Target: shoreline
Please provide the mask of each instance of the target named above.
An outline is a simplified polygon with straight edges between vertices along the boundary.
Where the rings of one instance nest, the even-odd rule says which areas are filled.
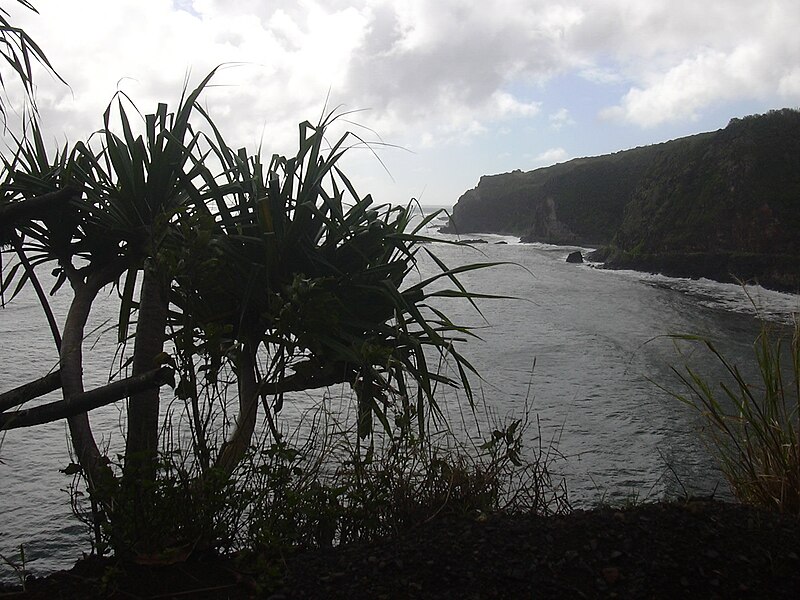
[[[670,277],[681,277],[693,279],[707,278],[722,283],[742,283],[759,285],[766,289],[795,295],[800,294],[800,262],[796,257],[785,255],[751,255],[731,253],[672,253],[668,254],[629,256],[625,255],[610,256],[602,260],[603,268],[615,270],[628,269],[642,272],[657,273]]]
[[[455,233],[442,226],[438,231],[450,235],[497,235],[518,237],[520,245],[539,243],[568,248],[582,248],[583,259],[598,264],[599,268],[611,270],[629,270],[672,277],[694,279],[706,278],[721,283],[742,283],[758,285],[769,290],[796,295],[800,294],[800,258],[790,255],[753,254],[729,252],[711,252],[644,254],[633,254],[620,251],[598,243],[580,239],[553,241],[542,239],[528,239],[514,232],[502,231],[472,231]]]

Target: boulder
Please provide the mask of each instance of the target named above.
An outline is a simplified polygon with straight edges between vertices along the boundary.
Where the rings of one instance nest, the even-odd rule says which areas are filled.
[[[571,263],[582,263],[584,262],[582,254],[580,251],[573,251],[566,257],[566,262]]]
[[[592,262],[604,262],[609,259],[612,255],[612,248],[609,246],[605,246],[591,252],[587,254],[587,259]]]

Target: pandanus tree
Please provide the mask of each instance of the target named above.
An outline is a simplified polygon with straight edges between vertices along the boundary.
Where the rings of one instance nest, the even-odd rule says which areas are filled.
[[[458,281],[458,274],[480,265],[449,269],[425,248],[441,272],[409,286],[405,278],[417,265],[422,230],[435,214],[412,226],[412,207],[374,206],[370,196],[361,197],[337,164],[354,138],[347,134],[331,145],[326,141],[330,118],[316,126],[301,123],[299,151],[292,158],[274,156],[268,164],[245,150],[233,151],[197,100],[214,73],[183,97],[174,113],[163,104],[144,118],[144,134],[135,135],[122,95],[105,112],[99,150],[84,142],[49,157],[36,126],[6,165],[0,214],[12,215],[1,223],[2,241],[14,249],[19,260],[4,279],[3,289],[16,290],[27,282],[37,283],[36,267],[55,264],[56,288],[68,281],[74,294],[61,335],[60,383],[66,407],[83,397],[82,348],[87,318],[101,288],[112,283],[120,288],[119,342],[133,338],[132,376],[127,379],[127,434],[121,483],[96,445],[86,414],[67,410],[73,447],[92,494],[110,520],[129,523],[111,536],[117,550],[152,551],[160,538],[145,531],[159,521],[149,517],[159,506],[149,491],[158,477],[159,387],[165,380],[163,362],[178,364],[177,396],[188,401],[193,418],[196,461],[203,476],[230,477],[251,446],[262,403],[264,420],[276,436],[275,421],[286,393],[346,382],[354,389],[360,437],[369,437],[375,418],[389,429],[388,408],[394,400],[419,413],[436,409],[435,385],[461,383],[470,395],[468,373],[473,369],[453,344],[468,332],[428,302],[434,296],[474,298]],[[233,370],[239,409],[228,441],[212,449],[199,414],[198,376],[213,380],[226,364]],[[455,380],[428,367],[431,352],[450,359],[458,374]],[[10,427],[19,416],[0,407],[0,427]],[[208,136],[193,128],[192,117],[198,116]]]
[[[115,245],[102,231],[94,228],[85,219],[86,215],[76,201],[82,195],[74,174],[79,162],[67,147],[50,159],[39,130],[34,121],[27,137],[22,139],[14,157],[5,161],[7,180],[3,186],[2,223],[2,241],[11,243],[19,261],[3,280],[3,293],[7,290],[19,272],[15,293],[27,282],[32,282],[44,307],[48,309],[49,319],[59,351],[59,383],[66,402],[84,392],[82,346],[85,326],[93,303],[100,289],[118,276],[121,264]],[[93,484],[105,472],[100,452],[92,434],[86,411],[68,417],[70,433],[77,456]],[[53,287],[55,293],[67,280],[73,291],[73,298],[65,320],[63,332],[59,334],[34,268],[52,264],[56,281]]]
[[[196,90],[183,97],[175,114],[161,104],[155,114],[145,116],[145,135],[135,136],[121,97],[106,110],[99,153],[83,142],[49,160],[37,126],[32,127],[32,141],[24,137],[15,156],[6,162],[7,179],[0,211],[10,216],[3,221],[3,235],[14,244],[20,261],[3,281],[3,289],[9,287],[19,272],[16,290],[27,281],[37,282],[34,267],[54,261],[57,287],[69,280],[73,296],[64,326],[59,355],[60,385],[67,405],[83,392],[83,339],[88,316],[99,291],[107,284],[116,283],[121,288],[120,339],[124,340],[134,303],[137,308],[136,332],[132,359],[133,381],[145,378],[160,384],[164,378],[152,379],[152,373],[162,373],[156,358],[163,350],[171,274],[162,262],[162,252],[193,195],[191,191],[194,164],[188,160],[198,137],[189,131],[189,115],[208,78]],[[134,512],[139,520],[147,515],[140,492],[154,479],[159,425],[159,385],[129,387],[128,427],[123,477],[124,487],[134,495]],[[70,433],[77,458],[95,499],[99,499],[107,515],[121,506],[116,478],[97,447],[86,412],[69,415]],[[114,133],[111,120],[113,107],[118,108],[121,136]],[[138,299],[134,302],[137,273],[143,273]],[[48,194],[58,200],[33,211]],[[17,415],[5,414],[6,421],[13,426]]]
[[[361,436],[369,435],[375,417],[388,429],[387,406],[389,391],[409,402],[408,376],[417,384],[417,408],[421,416],[427,405],[436,410],[435,383],[456,384],[450,378],[429,370],[426,350],[452,358],[467,393],[471,394],[467,374],[473,368],[453,345],[452,334],[468,332],[425,303],[433,296],[473,297],[459,284],[456,275],[477,265],[450,270],[433,256],[442,271],[437,275],[401,290],[405,277],[416,267],[422,232],[434,214],[412,226],[413,207],[374,206],[371,196],[360,197],[337,163],[353,139],[348,133],[328,148],[325,137],[329,121],[316,125],[301,123],[299,150],[293,158],[274,156],[266,169],[259,157],[231,151],[218,132],[212,148],[224,168],[222,181],[205,171],[207,203],[216,230],[212,239],[218,250],[226,294],[210,297],[198,287],[178,288],[184,303],[183,314],[223,314],[222,322],[214,321],[213,331],[227,329],[238,344],[237,363],[239,406],[236,431],[221,455],[220,466],[230,472],[248,448],[255,424],[259,397],[272,399],[264,403],[268,418],[282,409],[283,393],[348,382],[354,389],[358,405],[358,429]],[[457,284],[454,289],[430,290],[430,285],[443,277]],[[264,372],[259,372],[255,360],[260,350],[268,359]]]
[[[119,329],[121,342],[125,341],[132,312],[137,278],[141,274],[131,373],[136,376],[158,367],[158,357],[163,353],[169,305],[169,290],[174,275],[164,253],[180,230],[175,226],[192,211],[191,204],[198,196],[193,184],[198,166],[190,161],[190,156],[197,151],[199,134],[191,130],[190,119],[196,100],[212,75],[209,75],[196,89],[182,97],[175,113],[169,113],[167,105],[160,104],[156,113],[145,116],[145,134],[135,137],[121,97],[116,104],[122,135],[117,135],[112,127],[112,106],[105,112],[102,134],[103,151],[96,157],[86,145],[81,147],[81,158],[91,164],[85,184],[85,210],[91,223],[119,241],[120,251],[124,256],[126,273],[122,296]],[[159,428],[159,389],[155,387],[136,393],[129,399],[124,479],[132,482],[154,480]]]

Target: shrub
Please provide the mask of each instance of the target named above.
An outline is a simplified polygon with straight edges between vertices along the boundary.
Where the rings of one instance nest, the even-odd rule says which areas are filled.
[[[415,410],[396,412],[391,430],[378,430],[367,444],[357,434],[356,425],[344,426],[326,409],[317,407],[300,443],[298,434],[291,441],[284,438],[254,452],[237,473],[239,514],[238,546],[269,553],[292,547],[322,547],[362,540],[371,540],[420,525],[441,515],[476,516],[497,511],[553,514],[570,510],[565,487],[554,485],[549,468],[552,449],[540,447],[523,449],[523,438],[530,428],[527,416],[494,424],[485,442],[473,444],[440,420],[425,416],[428,421],[420,436]]]
[[[267,562],[291,549],[327,547],[357,541],[369,541],[424,524],[434,518],[448,516],[483,518],[486,514],[499,511],[544,515],[562,514],[570,510],[566,488],[554,482],[549,467],[554,454],[552,446],[546,446],[539,432],[537,448],[523,448],[523,441],[531,426],[527,412],[521,417],[495,420],[481,443],[465,442],[466,436],[427,413],[422,436],[414,408],[393,415],[393,428],[376,430],[370,440],[362,440],[352,419],[339,419],[328,406],[320,405],[310,410],[293,431],[263,437],[250,450],[231,477],[197,479],[195,471],[201,467],[184,460],[184,452],[175,447],[161,455],[157,494],[161,553],[137,557],[140,562],[171,563],[205,551],[227,554],[235,551]],[[84,520],[90,527],[93,521],[87,513]],[[104,537],[115,532],[109,528]]]
[[[795,322],[791,337],[777,334],[774,327],[763,321],[761,330],[754,343],[754,355],[760,381],[753,383],[748,381],[737,366],[728,361],[710,340],[692,336],[680,336],[680,338],[703,344],[724,369],[730,381],[720,383],[718,388],[713,386],[708,379],[688,366],[682,371],[673,369],[688,390],[685,394],[673,393],[679,400],[698,410],[707,426],[706,434],[736,497],[741,501],[800,516],[800,457],[798,401],[800,389],[800,323]]]

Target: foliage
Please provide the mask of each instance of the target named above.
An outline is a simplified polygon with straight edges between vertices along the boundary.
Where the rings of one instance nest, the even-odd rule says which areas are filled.
[[[689,336],[679,338],[702,344],[717,360],[730,380],[714,387],[706,377],[686,365],[685,371],[674,370],[687,389],[686,393],[674,393],[676,398],[698,410],[707,426],[705,431],[720,461],[720,465],[735,494],[741,501],[796,515],[800,514],[800,417],[798,410],[800,391],[800,323],[796,323],[790,339],[779,338],[768,324],[762,322],[762,329],[754,344],[755,363],[760,377],[758,382],[748,381],[737,366],[729,362],[710,340]]]
[[[612,243],[620,250],[656,255],[679,253],[763,255],[765,264],[771,256],[797,253],[800,243],[797,237],[799,215],[795,206],[800,182],[796,166],[800,148],[797,132],[800,127],[800,111],[786,109],[731,122],[724,130],[680,139],[661,145],[626,207],[624,220],[620,223]],[[771,271],[767,265],[757,270],[764,276]],[[743,277],[738,265],[733,265],[736,276]]]
[[[198,465],[186,460],[186,454],[179,446],[162,455],[158,494],[163,500],[157,522],[163,539],[160,553],[139,556],[138,560],[165,563],[184,559],[191,553],[210,551],[229,553],[235,551],[269,562],[297,548],[317,548],[383,537],[445,515],[479,517],[499,510],[540,515],[561,514],[570,510],[565,490],[553,484],[549,470],[551,449],[536,448],[523,451],[522,440],[529,428],[527,416],[495,424],[484,443],[472,447],[447,427],[425,427],[426,436],[417,436],[416,412],[393,414],[393,431],[377,430],[367,446],[360,444],[356,424],[343,421],[323,403],[311,411],[290,434],[285,423],[278,437],[264,436],[248,453],[231,478],[197,478]]]
[[[158,385],[130,394],[127,410],[126,450],[113,461],[98,448],[86,413],[67,418],[77,462],[88,487],[93,523],[118,553],[160,557],[170,548],[214,544],[216,519],[241,460],[250,453],[260,421],[275,444],[280,443],[278,420],[287,393],[342,383],[352,386],[357,407],[355,425],[359,440],[374,439],[376,420],[385,432],[392,432],[391,414],[416,414],[417,437],[425,438],[424,426],[440,417],[435,392],[438,385],[461,385],[471,401],[470,375],[476,372],[455,346],[472,334],[453,322],[432,303],[437,297],[478,298],[462,286],[457,275],[488,265],[466,265],[450,269],[427,248],[420,232],[437,214],[414,221],[414,207],[375,206],[370,196],[360,197],[337,163],[350,147],[363,142],[348,133],[330,145],[325,135],[336,116],[331,114],[317,125],[301,123],[298,154],[289,158],[275,154],[268,163],[244,150],[233,151],[197,100],[213,76],[213,71],[192,91],[185,90],[174,113],[164,103],[143,118],[143,133],[137,133],[129,99],[119,93],[103,116],[104,128],[94,138],[49,154],[35,119],[13,155],[6,158],[0,210],[4,215],[2,240],[16,257],[1,284],[12,296],[29,283],[37,286],[40,268],[49,264],[55,279],[51,292],[61,292],[68,281],[73,297],[61,334],[59,375],[65,402],[83,392],[83,341],[88,315],[102,288],[110,283],[120,291],[118,330],[122,370],[138,376],[166,363],[176,370],[176,400],[164,416]],[[176,465],[171,442],[159,457],[158,437],[163,417],[165,433],[180,435],[182,423],[188,422],[192,442]],[[404,279],[417,267],[419,250],[440,272],[409,286]],[[431,369],[434,357],[451,365],[453,378]],[[271,486],[281,485],[281,477],[271,472]],[[47,311],[47,296],[38,296]]]
[[[392,491],[404,486],[412,502],[422,490],[417,484],[384,481],[384,476],[416,478],[422,468],[427,494],[453,496],[444,480],[496,481],[498,474],[474,473],[460,458],[452,465],[430,450],[425,424],[441,423],[435,392],[438,385],[461,385],[471,402],[469,375],[476,372],[454,345],[472,334],[430,304],[437,297],[477,298],[459,283],[458,274],[487,265],[465,265],[451,270],[426,248],[424,254],[441,272],[411,286],[403,283],[417,264],[423,229],[437,214],[429,215],[414,225],[413,203],[406,207],[374,206],[371,196],[360,197],[337,164],[347,149],[363,142],[348,133],[330,145],[325,134],[337,116],[331,113],[316,126],[301,122],[298,154],[263,162],[260,154],[230,148],[208,113],[197,104],[214,71],[192,90],[185,89],[174,113],[163,103],[138,126],[130,115],[140,112],[125,94],[118,92],[103,116],[103,127],[95,136],[50,153],[33,112],[12,156],[3,156],[0,245],[13,258],[0,283],[4,299],[32,284],[48,318],[60,358],[57,376],[64,399],[57,411],[83,393],[83,345],[88,317],[101,289],[110,284],[119,289],[118,337],[122,359],[119,375],[146,376],[166,363],[176,371],[175,399],[163,415],[159,380],[129,393],[125,452],[112,461],[97,445],[87,414],[65,413],[77,461],[68,470],[86,480],[90,510],[82,514],[92,527],[98,552],[109,543],[117,553],[159,563],[225,543],[229,514],[252,523],[265,498],[272,504],[295,493],[296,453],[282,441],[279,418],[286,393],[342,383],[351,385],[356,402],[355,445],[350,451],[351,476],[339,475],[344,487],[313,482],[312,507],[323,515],[344,496],[349,509],[370,504],[354,492],[372,478]],[[46,57],[24,32],[11,26],[0,12],[3,56],[32,92],[31,56],[49,68]],[[66,282],[73,295],[63,329],[58,328],[39,274],[48,265],[54,278],[50,294],[63,292]],[[390,457],[408,456],[422,462],[384,464],[374,473],[374,443],[383,435]],[[271,440],[260,456],[269,459],[239,467],[243,458],[252,456],[254,439]],[[466,497],[496,501],[497,489],[462,489]],[[393,414],[413,415],[417,430],[391,425]],[[432,354],[452,367],[454,378],[430,369]],[[229,513],[237,497],[252,499],[245,512]],[[189,447],[174,442],[183,432],[185,416],[191,439]],[[495,453],[501,439],[514,440],[514,428],[488,445]],[[266,534],[281,537],[282,525],[275,520]],[[260,405],[267,431],[256,434]],[[278,504],[290,521],[294,505]],[[336,534],[349,540],[352,524]],[[76,511],[81,512],[80,494],[75,491]],[[362,443],[369,443],[369,454],[361,456]],[[159,430],[166,435],[159,453]]]
[[[657,147],[644,147],[603,156],[577,159],[528,172],[515,172],[482,177],[477,187],[462,196],[454,208],[450,232],[498,231],[522,236],[533,241],[568,244],[577,243],[602,245],[610,243],[623,220],[625,208],[632,196],[637,185],[658,153]],[[549,222],[554,217],[564,228],[556,232]]]
[[[9,13],[4,8],[0,8],[0,55],[6,64],[9,65],[22,84],[25,92],[29,99],[35,104],[33,84],[33,75],[32,64],[37,62],[60,79],[59,75],[55,72],[45,54],[33,39],[22,29],[14,25],[9,19]],[[7,111],[4,98],[0,95],[0,117],[5,125],[7,117]],[[15,0],[21,5],[27,9],[37,12],[33,4],[28,0]],[[0,72],[0,86],[5,92],[7,81]]]
[[[0,561],[11,568],[15,574],[22,590],[25,593],[27,585],[27,577],[28,575],[26,565],[26,560],[24,547],[21,543],[19,547],[19,562],[0,554]]]

